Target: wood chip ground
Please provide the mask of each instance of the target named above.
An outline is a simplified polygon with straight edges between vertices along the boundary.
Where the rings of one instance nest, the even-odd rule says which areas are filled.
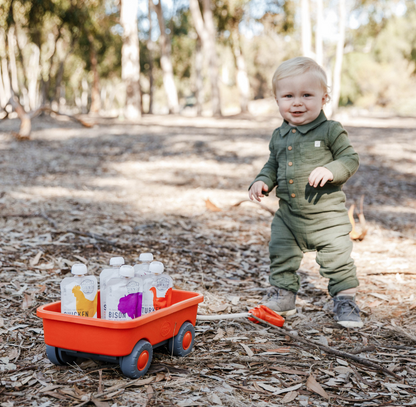
[[[377,120],[347,125],[352,142],[361,157],[360,171],[346,184],[347,205],[358,204],[363,194],[368,233],[363,241],[354,243],[354,255],[361,284],[357,298],[365,324],[362,330],[344,329],[332,321],[332,303],[312,253],[306,254],[300,270],[302,285],[297,301],[298,313],[285,321],[286,332],[242,320],[197,323],[195,348],[187,358],[172,358],[167,351],[157,349],[150,372],[140,380],[125,379],[116,365],[87,361],[66,367],[56,367],[46,358],[42,322],[36,315],[36,307],[60,299],[59,284],[74,263],[84,262],[96,277],[112,256],[123,256],[128,264],[134,264],[140,253],[150,251],[164,263],[177,288],[202,292],[206,299],[199,309],[201,314],[243,312],[259,304],[268,287],[268,244],[272,214],[259,205],[245,202],[235,207],[231,206],[247,198],[247,187],[267,158],[269,137],[280,120],[239,116],[221,119],[145,116],[140,124],[101,119],[90,130],[60,118],[41,117],[34,120],[32,141],[17,142],[10,134],[20,126],[16,119],[0,122],[0,406],[281,406],[416,406],[416,133],[414,120]],[[376,363],[395,375],[325,351],[314,343]],[[270,197],[261,202],[274,211],[278,206],[278,199]]]

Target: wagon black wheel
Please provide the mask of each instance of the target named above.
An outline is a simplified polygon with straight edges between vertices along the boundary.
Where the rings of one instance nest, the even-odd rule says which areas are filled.
[[[144,340],[140,340],[135,346],[130,354],[126,356],[121,357],[119,362],[121,370],[125,376],[132,378],[137,378],[145,375],[150,366],[152,361],[153,351],[152,345],[148,341]]]
[[[188,355],[192,350],[194,343],[195,333],[194,326],[189,322],[185,322],[181,327],[177,335],[172,338],[168,340],[168,347],[169,353],[175,356],[180,356],[182,357]]]
[[[60,366],[64,365],[64,363],[59,360],[58,355],[58,348],[52,346],[46,345],[46,354],[49,360],[54,364]]]
[[[63,365],[73,364],[77,359],[77,357],[72,356],[65,353],[65,350],[58,348],[58,358],[61,360]]]
[[[76,359],[77,358],[66,354],[62,349],[47,345],[46,346],[46,353],[49,360],[54,364],[60,366],[62,366],[74,363]]]

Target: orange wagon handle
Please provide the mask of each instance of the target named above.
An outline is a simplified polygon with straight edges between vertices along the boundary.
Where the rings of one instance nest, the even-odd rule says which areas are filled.
[[[214,320],[235,319],[240,318],[247,318],[251,321],[255,323],[261,323],[252,316],[254,316],[275,326],[281,327],[284,325],[285,319],[274,311],[263,305],[259,305],[248,312],[242,313],[231,314],[213,315],[197,315],[197,320],[201,320],[205,321]]]

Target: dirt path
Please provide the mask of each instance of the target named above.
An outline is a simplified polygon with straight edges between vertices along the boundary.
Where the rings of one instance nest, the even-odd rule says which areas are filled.
[[[151,370],[144,381],[134,382],[123,377],[117,366],[86,361],[75,367],[56,367],[46,359],[41,320],[35,315],[37,306],[59,299],[59,283],[74,262],[85,262],[96,276],[111,256],[122,255],[130,265],[135,262],[140,252],[152,251],[157,259],[163,262],[178,288],[201,292],[206,296],[199,313],[243,312],[258,304],[267,289],[269,229],[272,215],[260,206],[246,202],[237,207],[231,206],[247,197],[246,188],[266,159],[271,130],[279,124],[278,119],[238,117],[218,120],[160,116],[144,118],[140,125],[102,119],[93,129],[85,129],[71,122],[39,117],[33,124],[33,140],[25,142],[16,142],[9,133],[18,129],[17,120],[0,121],[0,406],[70,406],[75,405],[118,406],[209,406],[404,405],[416,405],[416,273],[414,266],[416,255],[416,136],[412,121],[374,120],[367,125],[352,121],[347,129],[361,159],[360,169],[345,187],[349,206],[364,197],[364,211],[369,229],[365,240],[354,243],[354,255],[362,287],[357,301],[364,313],[365,327],[359,331],[341,329],[332,320],[331,301],[312,254],[307,254],[301,267],[302,287],[297,301],[298,313],[284,324],[291,333],[377,363],[395,373],[396,377],[383,373],[346,357],[336,356],[300,342],[267,326],[259,326],[243,320],[198,323],[195,349],[186,359],[173,358],[161,349],[156,352]],[[268,198],[262,202],[274,210],[279,206],[276,198]],[[207,198],[222,211],[207,210]]]

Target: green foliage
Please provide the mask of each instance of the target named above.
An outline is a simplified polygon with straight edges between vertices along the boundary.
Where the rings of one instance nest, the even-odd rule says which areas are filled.
[[[372,108],[377,106],[390,108],[400,113],[409,113],[410,106],[414,106],[416,100],[414,96],[416,89],[415,67],[416,57],[416,7],[408,7],[407,12],[402,16],[393,15],[387,18],[385,12],[382,19],[375,20],[376,11],[371,12],[368,24],[352,32],[351,42],[356,46],[354,52],[347,53],[344,57],[341,96],[341,105],[354,105],[367,108]],[[381,2],[378,6],[386,6],[385,2]],[[375,6],[372,2],[370,5]]]

